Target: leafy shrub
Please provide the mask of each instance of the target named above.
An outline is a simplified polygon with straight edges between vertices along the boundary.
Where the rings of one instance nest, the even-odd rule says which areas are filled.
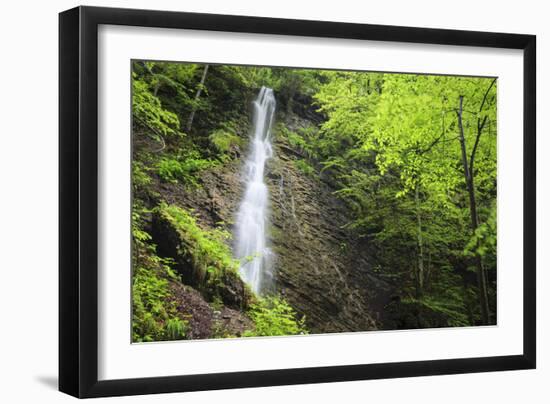
[[[218,152],[223,155],[227,154],[236,147],[242,147],[243,143],[243,139],[236,135],[230,132],[223,129],[218,129],[209,136],[209,140]]]
[[[132,111],[134,116],[140,123],[145,125],[163,135],[167,135],[178,134],[178,130],[180,123],[176,114],[163,108],[160,100],[150,92],[149,85],[144,81],[137,79],[137,76],[134,74],[132,82]]]
[[[149,185],[152,181],[150,176],[149,176],[143,163],[136,160],[132,161],[132,183],[135,193],[143,189]]]
[[[156,255],[156,247],[151,243],[152,237],[144,228],[144,221],[143,216],[147,211],[141,204],[134,202],[132,213],[133,259],[134,272],[132,278],[132,325],[133,331],[132,336],[134,342],[148,342],[152,341],[184,339],[188,322],[178,317],[177,308],[169,287],[169,281],[179,281],[179,277],[175,273],[170,266],[173,262],[169,259],[163,258]]]
[[[257,302],[252,304],[248,313],[255,325],[255,330],[246,330],[243,336],[247,337],[254,336],[277,336],[292,335],[307,334],[307,330],[305,326],[305,318],[297,319],[297,315],[293,308],[282,298],[278,296],[269,296],[258,299]]]
[[[289,143],[293,148],[301,150],[302,149],[306,146],[306,141],[299,135],[295,132],[288,130],[286,133],[287,139]]]
[[[144,230],[144,215],[149,212],[143,205],[142,201],[136,198],[133,203],[131,215],[131,228],[133,243],[133,258],[134,260],[133,265],[138,266],[141,262],[140,258],[150,252],[154,252],[154,247],[148,243],[153,239],[150,234]]]
[[[407,298],[402,300],[399,309],[399,316],[404,317],[407,315],[415,317],[415,324],[408,324],[407,328],[421,328],[444,327],[455,327],[468,326],[470,323],[467,314],[464,313],[464,307],[461,301],[456,302],[451,300],[444,300],[427,296],[421,299]]]
[[[187,322],[178,317],[176,303],[171,298],[168,277],[176,277],[169,267],[161,264],[162,259],[152,254],[150,264],[160,265],[156,268],[143,266],[136,269],[133,275],[132,291],[133,305],[133,342],[145,342],[182,339],[186,337]]]
[[[486,222],[480,224],[468,242],[464,250],[464,255],[472,257],[477,254],[482,257],[487,255],[496,256],[497,228],[496,203],[493,203]]]
[[[289,129],[284,125],[282,123],[279,127],[279,131],[287,140],[290,146],[308,159],[318,159],[318,153],[319,144],[318,136],[318,129],[314,126],[310,126],[302,128],[298,128],[295,132]]]
[[[178,318],[171,318],[166,322],[165,333],[169,340],[175,340],[182,339],[185,337],[188,325],[188,322],[182,320]]]
[[[308,176],[313,177],[315,174],[315,170],[313,166],[309,164],[306,160],[300,159],[294,161],[294,164],[297,169]]]
[[[178,159],[167,157],[163,157],[157,164],[158,175],[160,176],[163,181],[174,183],[181,182],[185,184],[193,185],[197,185],[197,174],[203,170],[213,166],[215,164],[210,160],[201,158],[198,153],[194,152],[182,159]]]

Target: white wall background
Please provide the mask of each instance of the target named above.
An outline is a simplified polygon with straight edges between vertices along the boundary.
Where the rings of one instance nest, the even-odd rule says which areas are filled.
[[[0,42],[0,214],[0,401],[8,403],[64,403],[73,399],[56,391],[57,377],[57,29],[57,12],[80,4],[74,1],[60,0],[54,3],[34,1],[4,2],[1,7]],[[329,2],[284,0],[269,2],[254,0],[204,0],[191,2],[110,0],[106,1],[90,1],[87,5],[142,8],[280,17],[442,28],[530,33],[538,35],[538,229],[538,370],[313,385],[117,398],[108,401],[120,403],[208,403],[213,402],[234,403],[365,402],[450,403],[479,402],[512,403],[547,403],[550,397],[546,384],[550,381],[550,323],[547,316],[550,303],[550,276],[545,269],[550,262],[550,237],[545,228],[550,219],[543,207],[550,203],[550,192],[543,186],[550,171],[550,160],[543,155],[550,145],[545,133],[550,131],[550,124],[545,112],[550,109],[550,101],[544,97],[550,89],[548,76],[543,73],[550,70],[550,29],[544,2],[532,0],[517,2],[463,0],[459,2],[390,0],[367,2],[343,0]]]

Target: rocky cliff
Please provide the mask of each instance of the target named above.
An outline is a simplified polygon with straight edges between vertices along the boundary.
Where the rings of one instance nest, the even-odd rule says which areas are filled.
[[[292,147],[281,132],[285,128],[293,131],[313,124],[306,118],[288,112],[278,114],[274,133],[274,157],[268,161],[267,181],[270,192],[270,235],[271,247],[274,253],[274,275],[272,289],[282,295],[300,315],[305,315],[307,328],[312,333],[374,330],[384,326],[378,315],[388,302],[389,287],[372,272],[369,245],[357,238],[344,226],[350,221],[350,213],[345,205],[333,195],[334,191],[318,170],[306,173],[295,163],[303,158],[298,150]],[[224,164],[201,172],[200,187],[190,190],[175,184],[158,182],[157,186],[166,201],[194,212],[199,223],[208,229],[221,225],[231,230],[243,191],[242,175],[243,157],[247,152],[245,147],[234,151],[234,158]],[[153,231],[154,238],[165,237],[167,231]],[[164,240],[159,245],[168,243]]]

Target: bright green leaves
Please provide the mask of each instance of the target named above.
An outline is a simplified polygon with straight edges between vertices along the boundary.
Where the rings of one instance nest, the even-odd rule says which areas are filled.
[[[235,134],[228,130],[222,129],[218,129],[209,135],[209,139],[211,143],[219,154],[222,156],[222,159],[233,151],[239,150],[243,147],[244,143],[243,139]]]
[[[474,256],[476,253],[483,257],[489,255],[496,256],[497,230],[496,204],[493,204],[488,215],[487,220],[478,227],[468,242],[464,250],[464,255]]]
[[[170,223],[178,233],[182,243],[180,248],[182,248],[181,254],[185,256],[189,256],[192,262],[194,270],[199,278],[212,280],[221,278],[224,272],[236,272],[239,266],[238,261],[233,259],[231,251],[227,243],[231,236],[227,231],[220,229],[216,229],[208,231],[201,228],[197,223],[194,217],[187,211],[175,205],[168,205],[162,202],[157,209],[159,215]]]
[[[348,227],[373,240],[380,249],[379,259],[385,275],[400,278],[404,294],[415,294],[409,287],[411,280],[403,274],[422,274],[427,295],[413,302],[449,318],[449,325],[463,325],[473,320],[464,316],[468,299],[463,292],[460,279],[443,273],[441,268],[468,267],[472,256],[477,253],[493,268],[496,264],[496,222],[493,209],[496,191],[496,81],[490,78],[368,73],[325,72],[326,81],[314,97],[328,120],[322,124],[316,146],[325,170],[338,178],[340,189],[337,194],[351,206],[355,214]],[[464,99],[463,123],[468,162],[474,181],[480,225],[472,237],[470,228],[469,195],[466,188],[458,131],[457,110],[460,95]],[[454,290],[451,297],[446,291]]]
[[[133,306],[133,342],[146,342],[181,339],[185,338],[187,326],[187,321],[178,317],[177,308],[175,303],[171,298],[171,294],[168,281],[166,277],[162,277],[162,268],[150,267],[138,267],[133,274],[132,292]]]
[[[290,153],[297,173],[315,178],[320,185],[333,187],[337,196],[349,207],[349,222],[346,227],[351,239],[366,243],[373,255],[373,265],[378,275],[396,286],[402,304],[446,326],[473,324],[480,318],[475,302],[477,292],[470,273],[475,257],[482,257],[490,275],[496,266],[496,108],[497,82],[489,78],[358,72],[321,71],[297,69],[210,65],[206,79],[201,81],[206,65],[181,63],[135,62],[133,78],[134,151],[133,178],[135,202],[140,201],[151,210],[135,209],[133,232],[135,251],[135,299],[136,326],[143,340],[182,338],[187,331],[185,321],[173,315],[167,305],[164,314],[158,304],[169,299],[169,262],[151,262],[155,255],[154,246],[144,224],[150,223],[152,210],[170,222],[181,237],[180,253],[204,280],[202,294],[216,289],[207,281],[228,282],[222,275],[229,273],[237,277],[239,263],[232,259],[227,232],[201,226],[190,211],[160,202],[163,192],[200,184],[203,171],[215,165],[236,164],[250,129],[248,107],[261,85],[274,88],[278,101],[277,124],[273,135],[279,146]],[[282,298],[259,299],[247,312],[256,325],[247,335],[287,335],[305,333],[303,322]],[[473,174],[479,226],[472,232],[468,192],[465,182],[457,115],[460,96],[464,99],[462,119],[468,165]],[[415,278],[423,270],[423,293],[415,293]],[[193,113],[192,129],[182,137],[180,131]]]
[[[197,185],[197,174],[206,169],[215,165],[215,162],[208,159],[202,158],[198,152],[192,151],[180,158],[166,157],[161,158],[157,163],[157,171],[160,178],[164,181],[173,183],[177,183],[179,182],[186,185]]]
[[[150,235],[144,228],[144,215],[149,212],[139,204],[135,202],[132,212],[133,260],[132,293],[132,342],[145,342],[180,339],[184,339],[187,327],[187,321],[179,317],[174,299],[169,285],[170,281],[180,281],[171,267],[172,261],[158,256]]]
[[[444,84],[441,77],[406,75],[385,75],[384,90],[379,99],[375,113],[369,117],[369,123],[373,130],[364,139],[364,148],[376,152],[376,164],[381,174],[385,174],[389,169],[398,170],[402,184],[402,189],[396,196],[402,196],[420,184],[424,187],[437,183],[434,190],[444,193],[448,193],[453,182],[448,180],[449,176],[455,174],[454,166],[456,158],[449,159],[439,146],[440,142],[447,142],[450,129],[450,119],[445,120],[445,114],[442,108],[441,88]]]
[[[293,308],[282,298],[278,296],[266,296],[251,305],[248,314],[255,324],[255,329],[247,331],[242,335],[246,337],[255,336],[278,336],[307,334],[307,330],[305,326],[305,318],[298,319],[297,315]]]
[[[379,88],[374,84],[379,78],[380,74],[369,74],[348,72],[344,73],[338,72],[326,72],[327,83],[321,86],[320,90],[315,96],[316,101],[320,106],[319,111],[325,113],[329,119],[321,125],[323,136],[321,140],[321,147],[327,156],[341,154],[349,145],[353,144],[368,133],[368,123],[367,118],[371,110],[371,104],[375,104],[378,97]]]
[[[133,94],[132,95],[132,111],[133,115],[139,123],[146,126],[153,131],[155,135],[173,135],[178,133],[180,123],[177,115],[163,108],[160,100],[150,92],[149,86],[146,82],[138,79],[134,76],[132,83]]]

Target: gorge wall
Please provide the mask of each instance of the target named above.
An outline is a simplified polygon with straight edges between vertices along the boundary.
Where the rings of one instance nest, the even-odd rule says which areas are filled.
[[[390,287],[372,271],[371,256],[368,244],[354,236],[345,226],[351,220],[347,206],[334,195],[334,191],[318,169],[306,173],[295,163],[303,157],[298,150],[290,145],[281,132],[285,130],[295,130],[314,125],[306,115],[285,111],[278,111],[273,131],[274,156],[267,162],[266,177],[270,198],[270,220],[269,233],[271,248],[275,254],[273,289],[284,297],[300,316],[305,315],[306,325],[310,333],[318,333],[352,331],[365,331],[383,328],[383,319],[379,314],[389,302]],[[205,170],[200,175],[200,186],[191,191],[176,184],[158,182],[157,186],[166,201],[194,212],[200,225],[209,228],[221,225],[232,232],[239,203],[243,193],[242,168],[247,145],[233,150],[234,158],[220,166]],[[239,135],[248,140],[248,132],[244,130]],[[159,237],[158,232],[153,232],[154,236]]]

